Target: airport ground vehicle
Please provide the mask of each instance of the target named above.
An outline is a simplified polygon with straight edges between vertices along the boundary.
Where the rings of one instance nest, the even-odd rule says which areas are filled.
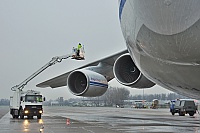
[[[116,104],[116,108],[124,108],[124,105],[122,104]]]
[[[134,107],[137,108],[147,108],[146,101],[147,100],[137,100],[135,101],[134,102]]]
[[[170,111],[173,116],[176,112],[177,114],[178,112],[179,116],[184,116],[186,114],[190,114],[188,115],[192,116],[196,113],[197,107],[195,105],[194,100],[190,99],[179,99],[181,100],[171,101]]]
[[[136,103],[135,106],[135,108],[147,108],[147,106],[143,103]]]
[[[33,116],[37,116],[38,119],[41,119],[41,116],[43,112],[42,102],[46,100],[44,99],[40,93],[40,92],[32,90],[25,91],[19,90],[17,90],[13,93],[15,94],[11,97],[10,98],[10,114],[11,114],[13,118],[18,118],[20,116],[21,119],[23,119],[25,115],[26,116],[29,118],[33,118]]]
[[[159,102],[158,99],[153,99],[151,108],[153,109],[157,109],[158,107]]]
[[[82,49],[79,57],[78,55],[77,57],[76,53],[67,54],[67,55],[53,57],[50,61],[34,73],[18,85],[12,87],[11,90],[14,91],[13,97],[12,95],[10,98],[10,114],[14,117],[12,118],[17,118],[20,116],[21,119],[23,119],[25,115],[26,116],[29,118],[33,118],[33,116],[37,116],[38,119],[40,119],[43,112],[42,103],[45,98],[42,98],[42,96],[40,93],[40,92],[32,90],[24,91],[23,90],[24,86],[34,78],[49,67],[55,64],[60,62],[64,59],[66,59],[70,57],[72,57],[72,59],[80,60],[84,60],[84,52]]]

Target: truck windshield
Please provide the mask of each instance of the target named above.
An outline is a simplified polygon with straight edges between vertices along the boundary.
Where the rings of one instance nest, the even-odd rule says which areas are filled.
[[[25,98],[25,102],[42,102],[42,96],[40,95],[26,95]]]

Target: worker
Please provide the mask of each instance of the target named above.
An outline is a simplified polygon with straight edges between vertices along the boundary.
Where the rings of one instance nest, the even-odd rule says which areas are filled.
[[[36,97],[36,101],[38,102],[42,102],[42,98],[40,97]]]
[[[172,112],[174,109],[175,103],[176,101],[175,100],[171,100],[170,108],[170,112]]]
[[[36,102],[39,102],[39,97],[36,97]]]
[[[80,50],[82,47],[81,43],[79,43],[77,49],[77,56],[80,56]]]

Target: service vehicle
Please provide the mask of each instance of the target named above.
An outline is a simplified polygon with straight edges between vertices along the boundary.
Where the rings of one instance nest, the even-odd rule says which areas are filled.
[[[158,99],[153,99],[152,102],[151,108],[154,109],[158,109],[159,101]]]
[[[15,94],[11,97],[10,98],[10,113],[14,119],[15,118],[21,117],[19,118],[24,119],[24,116],[27,116],[29,118],[34,118],[32,117],[37,116],[38,119],[41,119],[41,116],[43,112],[43,109],[42,104],[44,100],[45,102],[45,98],[41,95],[39,91],[29,90],[27,91],[17,90],[13,93]]]
[[[170,111],[173,116],[176,112],[177,114],[178,112],[179,116],[185,116],[185,114],[190,114],[188,115],[192,116],[196,113],[197,109],[197,108],[193,99],[181,99],[179,100],[180,99],[174,101],[173,99],[171,102]]]
[[[43,112],[42,103],[45,99],[40,93],[40,92],[32,90],[24,91],[23,90],[23,89],[27,84],[29,82],[38,75],[49,67],[57,63],[60,63],[63,59],[67,59],[71,57],[76,60],[84,60],[84,45],[80,51],[80,55],[79,56],[75,55],[77,54],[76,51],[72,52],[72,53],[61,56],[57,56],[53,57],[50,61],[39,69],[26,79],[23,81],[18,85],[13,86],[11,89],[14,93],[13,96],[10,97],[10,114],[11,114],[13,118],[17,118],[20,116],[21,119],[23,119],[25,115],[26,116],[29,118],[33,118],[33,116],[37,116],[38,119],[41,119],[41,115]]]
[[[147,108],[147,105],[146,100],[135,100],[134,103],[135,108],[141,108],[139,109],[143,108]]]

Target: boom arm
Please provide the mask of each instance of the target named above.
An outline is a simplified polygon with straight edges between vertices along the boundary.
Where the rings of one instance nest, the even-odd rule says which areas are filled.
[[[28,85],[26,84],[30,81],[46,69],[51,66],[57,63],[59,63],[64,59],[66,59],[73,56],[73,53],[69,54],[61,56],[57,56],[52,58],[51,61],[50,61],[34,73],[18,85],[13,86],[11,89],[12,91],[16,91],[17,89],[21,90],[23,89],[25,85]]]

